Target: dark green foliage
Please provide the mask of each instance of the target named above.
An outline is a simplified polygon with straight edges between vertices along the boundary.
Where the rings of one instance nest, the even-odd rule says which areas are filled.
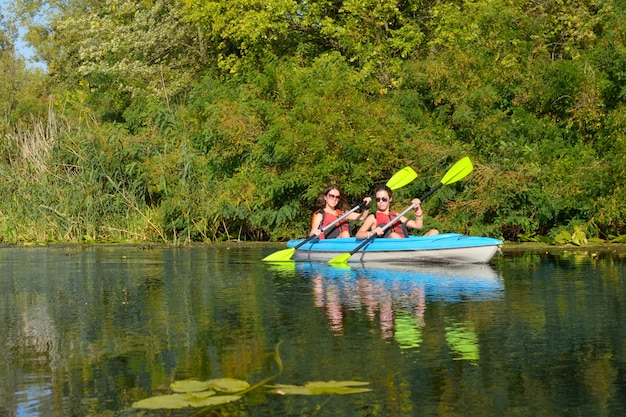
[[[102,48],[124,45],[118,50],[89,50],[72,26],[48,27],[38,45],[52,67],[48,79],[26,69],[9,51],[11,37],[3,35],[2,65],[13,82],[0,87],[2,118],[0,122],[0,189],[7,197],[0,202],[0,239],[9,242],[152,240],[175,242],[232,239],[279,240],[306,235],[317,196],[328,183],[339,183],[350,204],[355,204],[407,164],[418,172],[418,180],[394,193],[398,210],[435,185],[450,166],[463,156],[470,156],[476,169],[469,177],[435,193],[426,204],[426,227],[519,240],[565,239],[567,233],[607,239],[626,233],[626,128],[626,74],[626,11],[618,2],[405,2],[397,6],[385,0],[371,10],[354,3],[310,2],[310,9],[267,16],[267,27],[259,28],[245,19],[259,19],[260,3],[251,4],[239,21],[213,22],[210,9],[194,10],[200,3],[188,0],[188,9],[148,2],[145,7],[154,12],[153,20],[132,22],[126,10],[108,4],[97,19],[81,8],[80,23],[97,37],[98,25],[119,26],[120,35],[107,32]],[[73,2],[53,17],[56,25],[72,18]],[[216,1],[227,13],[237,13],[233,2]],[[49,37],[56,31],[73,35],[65,39]],[[32,37],[42,28],[33,26]]]

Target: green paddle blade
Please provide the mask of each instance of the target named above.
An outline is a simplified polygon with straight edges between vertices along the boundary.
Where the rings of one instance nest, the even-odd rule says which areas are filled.
[[[346,264],[350,257],[351,257],[351,253],[344,253],[328,261],[329,264],[338,266],[341,265]]]
[[[269,255],[262,259],[262,261],[275,262],[289,261],[294,253],[295,253],[295,248],[287,248],[289,249],[280,250]]]
[[[462,179],[468,175],[473,170],[473,166],[471,161],[469,157],[465,157],[460,160],[452,167],[450,168],[441,181],[441,183],[445,185],[453,183]]]
[[[401,170],[396,173],[386,184],[391,190],[397,189],[409,184],[417,177],[417,173],[410,167],[407,166]]]

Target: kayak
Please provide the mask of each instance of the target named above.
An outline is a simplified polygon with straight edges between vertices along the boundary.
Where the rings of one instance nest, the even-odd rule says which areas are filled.
[[[432,236],[411,236],[407,238],[377,238],[372,240],[349,258],[348,262],[402,262],[471,263],[488,263],[499,249],[503,242],[498,239],[465,235],[453,233],[446,233]],[[341,254],[349,253],[364,241],[353,237],[332,239],[312,240],[297,248],[292,258],[297,261],[304,261],[323,262],[328,261]],[[303,240],[291,240],[286,243],[289,248],[294,248]]]

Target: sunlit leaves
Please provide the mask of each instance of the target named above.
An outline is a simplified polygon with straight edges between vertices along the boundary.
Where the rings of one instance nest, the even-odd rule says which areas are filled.
[[[417,52],[423,41],[424,37],[417,21],[410,19],[417,10],[402,10],[396,1],[387,0],[379,1],[344,1],[336,16],[328,16],[322,20],[322,34],[335,40],[339,50],[367,76],[375,75],[384,87],[398,87],[397,73],[401,60],[406,58]]]
[[[16,104],[18,91],[16,91],[16,87],[18,78],[18,71],[19,65],[15,55],[14,43],[15,33],[15,29],[5,21],[0,7],[0,116],[4,117],[9,111]]]
[[[199,24],[205,36],[214,46],[220,68],[231,73],[257,65],[282,54],[301,55],[306,60],[311,60],[322,54],[337,50],[367,78],[373,75],[386,87],[397,87],[396,73],[401,61],[413,55],[425,40],[419,24],[415,19],[418,13],[428,12],[409,5],[399,6],[396,0],[372,1],[346,1],[335,4],[326,1],[300,2],[293,0],[271,0],[267,1],[229,0],[206,1],[184,0],[184,12],[190,21]]]
[[[43,21],[48,26],[43,31],[34,26],[30,30],[39,33],[37,46],[47,60],[51,74],[60,76],[60,81],[69,85],[79,77],[86,77],[92,87],[108,89],[113,88],[135,92],[141,88],[164,97],[178,93],[189,81],[189,75],[201,60],[201,53],[196,44],[196,31],[181,21],[176,3],[160,1],[135,2],[119,0],[95,1],[81,1],[77,0],[52,9]],[[31,2],[27,1],[22,5],[22,12],[31,9]]]
[[[299,18],[296,1],[290,0],[266,0],[262,1],[254,0],[221,0],[213,1],[183,0],[184,11],[188,20],[201,27],[205,38],[209,40],[213,50],[209,52],[216,55],[219,67],[226,72],[237,72],[242,65],[248,65],[275,54],[272,46],[277,42],[282,43],[283,48],[289,44],[291,39],[295,34],[289,31],[292,21]]]
[[[568,230],[561,230],[554,238],[554,242],[560,244],[573,244],[577,246],[581,246],[588,243],[588,240],[584,231],[580,225],[575,225],[572,233]]]

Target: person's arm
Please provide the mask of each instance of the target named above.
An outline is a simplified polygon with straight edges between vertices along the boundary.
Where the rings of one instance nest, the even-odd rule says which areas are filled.
[[[366,197],[362,200],[366,203],[365,208],[362,212],[358,213],[351,213],[348,217],[349,220],[360,221],[362,221],[366,219],[369,214],[369,206],[371,201],[371,197]]]
[[[372,229],[376,227],[376,217],[372,214],[367,217],[364,222],[362,226],[360,227],[355,236],[358,239],[364,239],[368,238],[371,234]]]
[[[311,230],[309,234],[309,236],[314,236],[312,235],[318,236],[321,234],[320,225],[321,222],[323,217],[321,213],[316,213],[314,217],[313,217]]]
[[[408,219],[404,222],[407,227],[414,229],[423,229],[423,211],[421,207],[421,203],[419,199],[415,198],[412,203],[415,207],[414,212],[416,217],[415,220],[408,220]]]

